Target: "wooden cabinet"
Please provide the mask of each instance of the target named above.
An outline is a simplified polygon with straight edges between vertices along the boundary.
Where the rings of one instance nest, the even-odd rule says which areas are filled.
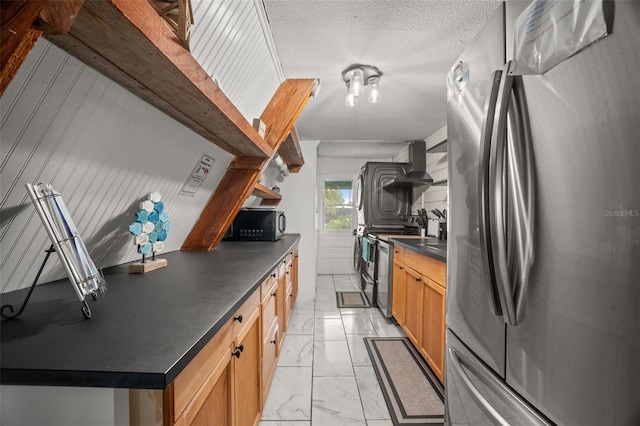
[[[444,377],[444,357],[446,328],[445,317],[445,309],[446,289],[429,278],[423,277],[422,294],[422,306],[421,321],[422,327],[418,345],[419,351],[431,367],[438,378],[442,381]]]
[[[400,324],[404,323],[406,291],[405,266],[401,263],[394,260],[393,269],[393,284],[392,288],[393,293],[392,300],[392,315]]]
[[[446,264],[438,260],[411,250],[400,247],[394,247],[393,295],[392,308],[392,315],[401,326],[411,341],[416,347],[440,380],[444,381],[444,355],[446,324],[445,320],[446,298]]]
[[[285,328],[292,311],[297,291],[297,247],[294,255],[292,251],[267,277],[169,386],[163,390],[130,389],[130,426],[144,425],[167,426],[173,425],[188,426],[202,425],[227,426],[257,426],[260,421],[262,408],[274,375]]]
[[[277,314],[279,322],[279,327],[282,332],[282,336],[278,343],[278,354],[282,344],[284,340],[284,335],[286,331],[287,325],[287,316],[285,313],[287,305],[286,300],[287,291],[286,274],[286,262],[284,259],[279,266],[277,274],[278,286],[278,292],[279,296],[277,299]]]
[[[278,300],[282,297],[279,291],[278,281],[275,278],[269,277],[262,286],[262,299],[261,303],[262,325],[262,333],[263,337],[269,335],[272,328],[273,328],[274,324],[278,322]],[[275,273],[271,276],[276,277]]]
[[[286,286],[285,301],[284,311],[285,319],[285,326],[288,326],[293,309],[295,301],[294,281],[293,270],[293,251],[285,259],[286,264],[285,271],[285,288]]]
[[[297,244],[294,248],[293,253],[292,266],[293,274],[292,279],[293,289],[294,297],[293,295],[294,303],[297,299],[298,293],[298,281],[299,275],[298,262],[299,252]]]
[[[255,314],[241,335],[237,337],[233,354],[233,375],[234,379],[233,394],[234,409],[233,414],[233,424],[237,426],[257,426],[260,420],[262,407],[261,370],[261,352],[260,325],[258,319],[258,309],[256,309]]]
[[[277,358],[279,354],[278,349],[278,344],[280,340],[279,331],[279,325],[278,321],[275,321],[268,333],[264,335],[262,345],[262,370],[261,374],[262,386],[262,405],[266,402],[267,395],[277,367]]]
[[[421,276],[410,268],[404,268],[406,289],[405,292],[405,311],[404,320],[402,327],[405,332],[414,345],[418,346],[418,340],[420,335],[422,304],[422,280]]]
[[[260,348],[260,309],[259,305],[260,293],[259,288],[234,314],[225,327],[223,337],[219,340],[220,332],[209,343],[232,340],[229,345],[213,348],[208,357],[202,351],[173,382],[173,409],[176,425],[221,425],[250,426],[259,424],[262,403],[262,394],[260,386],[260,371],[261,367]],[[202,380],[201,371],[213,366],[210,374]],[[200,387],[194,394],[191,389],[201,383]],[[191,368],[197,359],[196,368]],[[202,355],[206,356],[197,360]]]
[[[224,426],[232,424],[232,409],[231,405],[232,401],[232,361],[230,356],[225,356],[216,365],[212,372],[203,385],[193,398],[191,402],[181,416],[175,422],[176,425],[206,426],[207,425]],[[228,346],[226,354],[230,354],[231,346]]]
[[[263,405],[266,400],[266,396],[275,372],[278,352],[279,335],[278,302],[282,297],[279,291],[279,287],[276,272],[273,272],[265,281],[262,285],[262,301],[261,305],[262,313],[262,370],[261,374],[262,386],[262,397]]]

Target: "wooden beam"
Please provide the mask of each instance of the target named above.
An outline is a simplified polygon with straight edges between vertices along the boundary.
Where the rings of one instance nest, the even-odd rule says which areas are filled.
[[[281,195],[268,188],[263,185],[256,183],[252,191],[252,195],[257,197],[262,198],[261,205],[275,206],[278,205],[282,198]]]
[[[215,192],[208,202],[195,225],[183,244],[181,250],[214,250],[217,246],[245,201],[253,192],[261,172],[268,163],[269,159],[250,157],[237,157],[232,162]],[[265,140],[271,148],[274,153],[290,131],[296,119],[306,104],[316,83],[315,79],[296,79],[283,82],[274,95],[260,118],[267,126]]]
[[[32,24],[47,3],[47,0],[2,0],[0,18],[0,97],[2,95],[42,33],[41,31],[32,28]]]
[[[85,0],[49,0],[44,8],[39,15],[33,26],[40,30],[45,34],[66,34],[70,29],[76,17],[84,4]]]
[[[141,0],[91,0],[85,2],[67,35],[47,35],[48,39],[85,63],[119,83],[136,95],[148,102],[230,153],[239,157],[270,157],[273,150],[260,136],[184,47],[149,3]]]
[[[309,99],[313,90],[317,84],[317,80],[313,79],[288,79],[280,85],[276,92],[262,114],[260,118],[266,125],[265,141],[274,151],[278,149],[281,143],[285,140],[297,118]]]
[[[293,173],[297,173],[304,164],[304,160],[299,141],[295,127],[292,127],[288,136],[278,149],[278,153],[287,164],[289,172]]]
[[[251,194],[263,167],[268,163],[269,159],[241,158],[236,158],[231,164],[217,188],[214,194],[208,202],[190,233],[182,245],[181,250],[190,251],[209,251],[214,250],[222,239],[226,231],[231,225],[235,217],[245,201]]]

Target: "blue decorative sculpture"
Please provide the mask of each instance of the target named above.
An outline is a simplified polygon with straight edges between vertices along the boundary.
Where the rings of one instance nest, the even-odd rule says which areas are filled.
[[[164,242],[170,229],[171,225],[159,192],[152,192],[146,197],[148,198],[140,203],[140,210],[135,213],[136,221],[129,225],[128,230],[134,237],[134,244],[136,244],[138,253],[142,254],[142,262],[130,265],[129,273],[143,273],[161,267],[166,266],[166,260],[162,259],[156,259],[155,254],[161,252],[164,248]],[[150,262],[144,258],[148,255],[153,255]]]

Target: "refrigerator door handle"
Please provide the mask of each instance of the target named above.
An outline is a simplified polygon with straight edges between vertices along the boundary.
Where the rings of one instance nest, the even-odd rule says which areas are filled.
[[[504,426],[508,426],[512,424],[505,419],[483,395],[481,391],[475,386],[465,368],[481,381],[485,388],[499,397],[503,407],[507,407],[511,414],[515,415],[518,420],[523,424],[541,426],[549,426],[548,422],[530,408],[525,402],[502,383],[498,378],[494,376],[475,360],[471,360],[453,347],[448,347],[449,359],[454,370],[473,399],[494,424]]]
[[[492,85],[485,103],[483,118],[479,151],[480,159],[478,182],[479,186],[478,194],[479,198],[478,202],[479,212],[479,229],[481,250],[485,276],[484,280],[489,301],[489,307],[491,312],[497,316],[502,316],[502,310],[498,291],[494,283],[496,284],[493,254],[491,248],[490,219],[489,174],[489,165],[493,126],[496,106],[498,99],[498,92],[502,74],[502,70],[497,70],[491,75]]]
[[[524,90],[521,77],[517,77],[514,81],[512,89],[513,93],[509,109],[511,138],[509,140],[510,148],[508,152],[508,168],[509,194],[510,206],[508,210],[514,213],[514,218],[508,231],[514,251],[514,263],[512,272],[514,288],[509,289],[515,302],[516,324],[520,323],[523,318],[530,272],[534,259],[534,224],[535,194],[534,161],[528,112]]]
[[[515,326],[523,319],[526,292],[530,271],[533,261],[533,212],[534,204],[533,159],[528,118],[523,90],[520,79],[509,74],[511,64],[509,60],[503,70],[495,113],[489,169],[489,178],[490,192],[493,196],[489,205],[491,228],[491,240],[492,250],[495,260],[495,278],[506,323]]]
[[[491,248],[495,261],[495,277],[503,313],[508,324],[513,325],[517,324],[514,301],[510,290],[511,286],[508,267],[507,255],[505,221],[505,205],[506,201],[505,184],[505,155],[507,143],[507,116],[514,78],[508,74],[510,63],[508,61],[503,70],[503,78],[501,79],[495,113],[489,166],[489,189],[492,199],[489,205],[491,227],[490,232],[491,236],[490,240]]]

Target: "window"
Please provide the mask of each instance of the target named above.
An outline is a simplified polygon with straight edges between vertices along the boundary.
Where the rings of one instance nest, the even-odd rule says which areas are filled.
[[[341,230],[352,229],[353,203],[353,188],[352,181],[324,180],[324,229]]]

